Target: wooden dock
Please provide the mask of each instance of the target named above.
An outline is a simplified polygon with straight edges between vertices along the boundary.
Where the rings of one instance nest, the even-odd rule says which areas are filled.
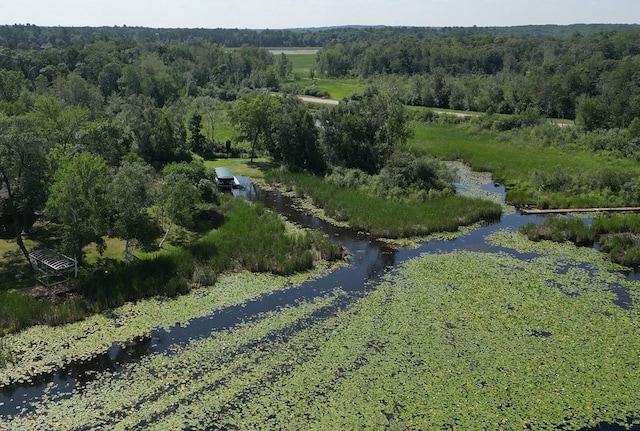
[[[554,209],[523,208],[519,210],[521,214],[528,215],[551,214],[581,213],[600,212],[640,212],[640,207],[616,207],[612,208],[576,208]]]

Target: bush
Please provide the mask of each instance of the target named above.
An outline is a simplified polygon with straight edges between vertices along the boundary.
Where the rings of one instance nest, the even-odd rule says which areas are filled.
[[[559,242],[569,241],[579,245],[592,245],[594,241],[594,234],[582,220],[560,216],[546,218],[542,224],[538,225],[531,223],[521,227],[520,231],[533,241],[548,240]]]
[[[532,241],[549,240],[558,242],[569,241],[582,246],[592,246],[594,241],[599,241],[600,251],[608,254],[613,262],[630,267],[639,267],[640,261],[640,214],[607,214],[596,218],[589,228],[581,220],[564,217],[549,217],[540,225],[530,223],[520,228],[520,232],[524,234]]]
[[[307,87],[302,91],[304,95],[309,96],[323,98],[329,98],[330,94],[326,91],[322,90],[319,90],[314,86],[310,87]]]
[[[638,267],[640,264],[640,241],[639,241],[628,234],[612,234],[608,235],[605,235],[600,238],[600,250],[608,254],[613,262],[629,267]]]
[[[212,268],[206,265],[201,264],[197,264],[193,273],[192,282],[197,286],[211,286],[215,284],[217,280],[217,276],[216,271]]]

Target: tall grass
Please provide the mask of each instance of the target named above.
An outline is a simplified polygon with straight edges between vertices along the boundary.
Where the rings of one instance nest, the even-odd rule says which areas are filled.
[[[188,280],[191,280],[195,266],[195,260],[188,252],[182,249],[175,249],[158,254],[152,258],[138,261],[130,265],[117,261],[110,261],[101,272],[94,275],[81,283],[81,291],[83,296],[102,309],[117,307],[127,302],[150,296],[163,296],[172,297],[189,292]]]
[[[326,182],[321,178],[308,175],[272,172],[270,178],[291,184],[299,195],[310,196],[316,206],[323,208],[327,215],[339,221],[348,221],[353,228],[366,231],[378,237],[395,238],[422,236],[437,232],[448,231],[456,231],[459,227],[484,220],[498,220],[501,214],[501,207],[497,204],[488,201],[457,196],[440,197],[417,203],[382,199],[355,189],[345,188]]]
[[[549,240],[557,242],[571,241],[577,245],[589,246],[593,245],[595,237],[593,232],[582,220],[560,216],[546,218],[541,224],[529,223],[521,228],[521,232],[525,234],[530,240],[534,241]]]
[[[198,261],[203,263],[218,273],[242,268],[257,272],[269,272],[283,275],[310,269],[316,256],[328,260],[333,260],[339,257],[339,247],[333,244],[322,233],[309,231],[299,232],[289,232],[284,222],[278,215],[258,205],[248,203],[240,199],[229,199],[224,208],[226,216],[225,222],[219,229],[210,232],[191,246],[190,250]]]
[[[92,312],[92,308],[88,302],[78,298],[70,299],[60,302],[53,302],[40,300],[32,297],[12,292],[0,292],[0,336],[11,332],[15,332],[30,326],[41,324],[54,326],[82,319]]]

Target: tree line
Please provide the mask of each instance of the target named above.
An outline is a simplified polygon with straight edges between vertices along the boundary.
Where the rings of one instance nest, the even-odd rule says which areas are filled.
[[[640,25],[619,24],[530,25],[507,27],[407,27],[385,26],[349,26],[287,29],[189,28],[158,28],[121,26],[107,27],[51,27],[28,24],[0,25],[0,45],[11,49],[48,48],[61,48],[73,46],[81,46],[99,41],[122,39],[133,40],[145,45],[180,43],[196,45],[206,42],[212,42],[229,47],[237,48],[246,45],[261,47],[321,47],[332,41],[353,42],[371,41],[410,36],[422,39],[465,37],[484,34],[491,34],[509,37],[533,37],[537,38],[558,37],[568,37],[577,33],[585,35],[607,31],[626,31],[640,28]]]
[[[372,42],[343,43],[338,41],[327,44],[317,55],[317,71],[324,76],[338,78],[348,77],[377,78],[391,83],[398,88],[405,104],[505,114],[519,114],[532,107],[546,117],[576,119],[588,130],[603,128],[628,127],[632,120],[640,116],[640,89],[638,75],[640,68],[640,31],[623,32],[602,32],[591,35],[576,34],[565,38],[510,37],[492,34],[440,39],[419,39],[415,37],[384,39]]]

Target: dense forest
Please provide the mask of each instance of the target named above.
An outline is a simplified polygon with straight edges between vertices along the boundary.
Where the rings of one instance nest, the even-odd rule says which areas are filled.
[[[545,117],[579,119],[587,129],[626,127],[640,114],[640,92],[638,71],[640,67],[640,31],[626,32],[604,32],[588,36],[577,34],[564,38],[550,38],[512,37],[495,34],[484,34],[461,38],[427,39],[408,37],[353,43],[331,42],[318,54],[318,69],[321,74],[334,77],[356,76],[365,78],[392,74],[394,84],[399,88],[406,104],[509,114],[525,112],[528,108],[535,108]]]
[[[322,47],[312,73],[333,78],[356,77],[371,79],[383,77],[395,87],[404,104],[519,115],[532,107],[544,117],[578,119],[589,130],[627,127],[640,112],[637,71],[640,67],[640,29],[631,25],[530,26],[497,28],[417,28],[409,27],[339,28],[308,30],[166,29],[116,27],[92,28],[42,27],[22,25],[0,27],[1,70],[21,72],[19,76],[2,77],[3,103],[16,100],[20,84],[9,84],[21,76],[35,89],[50,85],[60,76],[78,75],[101,91],[102,95],[152,93],[157,106],[182,94],[193,96],[202,93],[201,89],[226,88],[213,95],[230,98],[239,87],[277,89],[286,76],[287,68],[259,47]],[[228,50],[241,47],[239,53]]]
[[[261,47],[321,47],[332,41],[357,42],[411,36],[421,39],[427,39],[458,37],[466,37],[483,34],[491,34],[512,37],[567,37],[577,33],[585,35],[609,31],[619,31],[638,30],[639,25],[605,24],[543,25],[504,27],[424,27],[353,26],[291,29],[218,29],[119,27],[44,27],[27,24],[26,25],[0,26],[0,45],[13,48],[67,47],[73,45],[82,45],[101,40],[120,38],[131,39],[143,44],[174,43],[199,44],[205,42],[213,42],[229,47],[239,47],[246,44]]]

